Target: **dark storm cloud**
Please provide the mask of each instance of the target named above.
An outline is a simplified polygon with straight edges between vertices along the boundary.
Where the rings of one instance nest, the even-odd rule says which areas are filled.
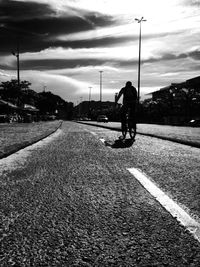
[[[131,36],[125,36],[121,37],[105,37],[93,39],[86,40],[68,41],[56,41],[52,42],[53,46],[61,46],[65,48],[75,48],[73,49],[82,48],[87,48],[106,47],[111,47],[117,45],[119,45],[126,42],[132,41],[135,39]]]
[[[158,57],[152,57],[148,59],[142,60],[141,63],[143,64],[148,63],[165,62],[163,61],[177,60],[181,59],[190,58],[197,60],[200,60],[200,51],[198,50],[193,51],[188,53],[181,53],[177,55],[172,53],[164,53],[162,56]],[[134,66],[138,64],[138,61],[135,61],[130,60],[126,61],[121,61],[119,62],[119,66],[127,67],[132,66]],[[199,67],[198,68],[199,70]]]
[[[74,68],[92,66],[99,66],[104,65],[118,67],[118,66],[125,67],[130,65],[134,65],[138,64],[137,61],[120,60],[110,59],[106,59],[102,58],[103,59],[52,59],[47,59],[29,60],[25,60],[21,59],[20,62],[20,69],[23,70],[28,70],[32,69],[33,70],[42,70],[40,71],[47,70],[53,70],[57,69]],[[11,70],[15,66],[2,66],[0,63],[0,69]]]
[[[171,60],[178,59],[187,58],[189,57],[195,60],[200,60],[200,52],[199,50],[195,50],[190,52],[185,53],[177,54],[179,55],[169,54],[171,53],[167,54],[164,54],[161,58],[161,60]]]
[[[141,60],[141,64],[150,63],[162,62],[166,61],[182,59],[190,57],[194,58],[194,56],[196,60],[199,60],[200,58],[200,52],[198,51],[192,51],[194,52],[186,53],[182,53],[177,55],[172,53],[164,53],[163,55],[156,57],[149,57],[151,58]],[[138,61],[136,60],[121,60],[123,61],[118,61],[118,66],[123,67],[127,67],[134,66],[138,64]]]
[[[162,56],[158,57],[153,57],[143,61],[143,63],[147,63],[160,62],[165,61],[176,60],[186,58],[188,57],[188,54],[186,54],[182,53],[177,55],[172,53],[164,53]]]
[[[189,55],[190,57],[196,60],[200,60],[200,50],[195,50],[197,51],[190,52]]]
[[[99,66],[103,65],[106,66],[110,66],[118,68],[119,67],[124,68],[135,67],[138,65],[138,61],[136,58],[135,60],[131,59],[127,60],[123,59],[121,60],[112,58],[108,59],[109,58],[93,59],[49,59],[27,60],[23,60],[23,58],[21,58],[20,63],[20,69],[23,70],[35,69],[38,70],[52,70],[57,69],[74,68],[92,66]],[[196,50],[198,51],[193,51],[189,53],[182,53],[177,55],[172,53],[166,53],[160,56],[156,57],[152,57],[141,61],[142,64],[149,63],[157,63],[169,61],[182,59],[190,57],[196,60],[200,60],[200,51]],[[5,67],[0,65],[0,68],[10,70],[8,69],[13,69],[13,66],[9,66]]]
[[[40,70],[49,70],[60,69],[69,68],[82,67],[91,65],[93,66],[100,65],[106,62],[104,61],[106,60],[90,59],[91,60],[85,59],[75,59],[71,60],[63,59],[43,59],[39,60],[24,60],[26,61],[21,60],[20,63],[20,69],[23,70],[28,70],[30,69],[35,70],[33,69]],[[7,67],[10,69],[11,69],[11,67]],[[0,67],[1,69],[1,64]]]
[[[27,69],[48,70],[58,69],[71,68],[83,67],[101,65],[105,65],[117,67],[127,67],[134,66],[138,65],[138,60],[126,60],[122,59],[122,60],[111,58],[110,59],[106,58],[107,59],[103,58],[99,59],[53,59],[25,60],[21,60],[20,67],[25,70]],[[156,62],[172,60],[186,57],[189,55],[183,54],[177,55],[177,56],[173,54],[164,54],[163,56],[155,58],[151,58],[144,60],[142,60],[142,63],[152,63]]]
[[[57,46],[61,46],[67,48],[83,48],[102,47],[110,47],[122,44],[127,44],[125,43],[131,42],[138,41],[138,33],[134,34],[133,32],[133,35],[121,36],[114,35],[110,36],[96,38],[86,40],[66,41],[60,41],[56,40],[51,42],[52,45],[56,47]],[[184,32],[182,31],[177,31],[179,32],[168,33],[170,32],[165,33],[153,34],[147,34],[143,36],[143,40],[146,40],[159,38],[163,38],[167,36],[172,35],[182,34]]]
[[[50,47],[59,47],[76,49],[79,48],[85,48],[108,47],[113,47],[119,45],[127,44],[129,42],[133,42],[138,40],[138,35],[136,34],[132,36],[128,35],[129,36],[120,36],[114,35],[112,36],[102,37],[85,40],[68,41],[58,40],[55,38],[54,34],[48,32],[43,34],[38,32],[37,34],[30,34],[32,33],[27,34],[28,29],[23,32],[23,31],[19,34],[20,52],[37,52]],[[12,36],[9,35],[7,39],[7,30],[4,30],[4,39],[3,37],[0,44],[1,52],[5,52],[9,53],[16,48],[17,44],[17,35],[15,34]],[[143,40],[153,39],[158,38],[162,38],[169,35],[171,33],[163,33],[165,34],[147,35],[143,36]],[[83,25],[79,28],[76,23],[74,27],[69,28],[69,32],[78,30],[80,30],[82,26],[82,31],[84,31],[84,26],[87,31],[88,29],[88,24],[80,23]],[[63,24],[70,25],[74,23],[68,24],[67,19],[61,19],[58,23],[59,25],[61,20]],[[40,30],[44,31],[47,27],[42,26]],[[36,22],[37,28],[42,23]],[[52,32],[54,27],[56,31],[56,26],[53,26],[51,30]],[[52,24],[55,24],[52,18]],[[60,31],[63,31],[63,25]],[[10,42],[7,41],[9,37]],[[66,26],[66,29],[65,30],[70,26]]]
[[[0,52],[2,53],[6,52],[9,54],[11,49],[12,50],[17,47],[17,42],[20,42],[21,47],[26,46],[27,42],[31,47],[33,42],[33,45],[37,39],[38,43],[44,39],[40,36],[41,30],[40,32],[40,27],[34,27],[34,24],[37,19],[41,17],[43,18],[55,15],[55,11],[52,10],[49,5],[36,3],[31,1],[27,2],[21,2],[9,0],[0,0],[0,22],[1,20],[0,29],[0,40],[1,38],[0,47]],[[32,21],[32,27],[28,28],[29,22]]]
[[[71,33],[79,31],[89,30],[92,28],[91,24],[80,18],[76,17],[61,18],[55,17],[50,17],[46,18],[39,18],[26,20],[12,21],[6,23],[6,28],[0,28],[0,34],[2,42],[0,42],[0,50],[6,52],[13,48],[14,44],[16,47],[17,37],[20,44],[20,52],[33,52],[40,51],[51,46],[58,46],[62,45],[59,42],[55,43],[54,41],[50,41],[55,34],[62,34]]]
[[[29,19],[24,20],[23,17],[21,20],[17,21],[10,21],[9,25],[16,28],[21,29],[25,32],[29,33],[43,34],[47,34],[51,36],[62,34],[66,34],[90,30],[98,26],[99,27],[105,25],[103,24],[109,25],[110,23],[114,23],[114,22],[111,17],[107,16],[102,16],[95,14],[91,14],[89,13],[83,17],[77,16],[76,15],[72,16],[66,16],[62,15],[58,16],[41,17],[37,16],[35,18]]]
[[[166,53],[162,55],[160,59],[160,60],[164,61],[162,60],[172,60],[184,58],[188,57],[188,54],[184,53],[179,54],[177,55],[170,53]]]
[[[55,13],[48,4],[41,4],[31,1],[25,2],[21,2],[10,0],[1,0],[0,3],[0,16],[4,21],[4,22],[12,20],[16,20],[15,21],[28,18],[32,18],[44,16],[47,16],[55,14]]]
[[[9,53],[16,45],[18,37],[20,44],[20,48],[21,52],[35,52],[56,45],[60,46],[60,42],[53,42],[56,35],[73,33],[90,30],[99,27],[111,25],[115,23],[113,17],[94,12],[86,12],[79,9],[68,8],[65,13],[58,14],[47,4],[36,3],[31,1],[27,2],[21,2],[8,0],[0,1],[0,19],[1,23],[0,32],[0,53],[5,52]]]
[[[56,36],[80,32],[88,31],[96,28],[100,28],[106,26],[116,25],[116,21],[113,17],[95,12],[87,12],[80,9],[68,8],[67,11],[58,14],[50,5],[31,1],[25,2],[9,0],[2,0],[0,3],[0,16],[1,24],[4,24],[4,27],[0,27],[0,54],[10,54],[11,51],[16,49],[18,42],[20,45],[20,52],[37,52],[50,47],[79,48],[108,47],[122,44],[122,43],[134,41],[138,39],[138,32],[130,36],[121,37],[116,35],[87,40],[69,41],[58,40]],[[150,35],[143,36],[143,39],[156,38],[164,36],[163,34],[154,36]]]

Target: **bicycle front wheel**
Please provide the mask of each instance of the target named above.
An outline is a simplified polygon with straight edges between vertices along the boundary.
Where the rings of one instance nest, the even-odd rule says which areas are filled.
[[[125,140],[127,132],[127,128],[128,128],[126,123],[122,123],[121,132],[122,130],[122,135]]]
[[[136,124],[134,123],[129,123],[129,127],[128,125],[129,130],[129,134],[131,139],[134,140],[136,135]]]

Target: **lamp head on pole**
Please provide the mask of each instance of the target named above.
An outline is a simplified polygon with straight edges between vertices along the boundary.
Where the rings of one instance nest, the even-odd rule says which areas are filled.
[[[17,53],[13,51],[11,52],[13,56],[19,57],[19,53]]]
[[[139,24],[140,23],[148,20],[144,19],[144,17],[141,17],[141,19],[135,18],[135,22],[136,20]]]

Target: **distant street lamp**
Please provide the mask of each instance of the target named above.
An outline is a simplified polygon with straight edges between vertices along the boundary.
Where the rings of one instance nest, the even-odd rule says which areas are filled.
[[[102,112],[102,75],[103,71],[99,71],[100,73],[100,109]]]
[[[91,100],[91,91],[92,87],[89,87],[89,104]]]
[[[19,43],[17,46],[17,52],[13,52],[12,50],[12,53],[15,57],[16,55],[17,61],[17,78],[19,88],[20,86],[20,77],[19,62]]]
[[[140,19],[135,18],[136,21],[140,24],[139,39],[139,54],[138,69],[138,105],[140,101],[140,72],[141,56],[141,22],[145,22],[146,21],[143,17]]]
[[[45,93],[47,86],[45,85],[43,85],[43,92]]]
[[[79,115],[81,118],[82,108],[82,101],[83,97],[80,97],[79,110]]]
[[[92,87],[89,87],[89,97],[88,110],[88,118],[90,114],[90,109],[91,95],[91,91]]]

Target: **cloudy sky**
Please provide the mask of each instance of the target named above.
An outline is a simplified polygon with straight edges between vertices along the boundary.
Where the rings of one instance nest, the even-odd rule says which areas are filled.
[[[99,71],[103,71],[102,77],[103,85],[103,101],[114,100],[114,94],[130,79],[137,88],[138,62],[138,48],[139,24],[134,19],[144,17],[147,21],[142,23],[141,80],[141,96],[168,85],[172,82],[181,82],[200,75],[200,0],[0,0],[0,82],[16,78],[16,57],[12,55],[11,51],[16,51],[18,41],[20,49],[20,79],[31,81],[33,90],[39,92],[45,89],[59,95],[67,101],[71,101],[76,104],[81,100],[88,100],[90,86],[93,100],[99,100],[100,75]]]

